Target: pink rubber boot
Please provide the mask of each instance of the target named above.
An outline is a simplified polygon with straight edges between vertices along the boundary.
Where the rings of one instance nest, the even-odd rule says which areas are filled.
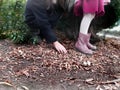
[[[92,45],[89,41],[90,41],[91,34],[87,34],[86,38],[87,42],[86,43],[88,48],[94,50],[98,49],[97,48],[97,47]]]
[[[87,44],[87,37],[86,39],[87,35],[80,33],[77,41],[75,44],[76,49],[81,52],[85,54],[92,55],[93,53],[93,51],[87,47],[86,42]]]

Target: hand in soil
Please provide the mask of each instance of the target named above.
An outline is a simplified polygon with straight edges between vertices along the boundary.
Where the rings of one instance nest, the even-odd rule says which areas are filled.
[[[66,54],[67,52],[66,48],[61,44],[57,41],[53,43],[54,48],[60,53]]]

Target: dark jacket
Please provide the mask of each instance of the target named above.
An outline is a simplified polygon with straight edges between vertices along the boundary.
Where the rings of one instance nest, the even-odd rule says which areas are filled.
[[[55,32],[52,32],[53,27],[55,26],[58,20],[64,11],[70,11],[71,7],[72,7],[73,3],[70,3],[74,1],[75,0],[57,0],[57,3],[55,4],[53,4],[52,0],[27,0],[25,11],[25,21],[27,25],[31,28],[36,29],[40,29],[40,33],[42,37],[43,36],[47,41],[49,43],[56,41],[57,39],[54,33]]]

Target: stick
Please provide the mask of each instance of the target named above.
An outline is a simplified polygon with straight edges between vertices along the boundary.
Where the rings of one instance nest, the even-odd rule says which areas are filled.
[[[113,83],[120,82],[120,77],[119,79],[115,79],[110,81],[102,82],[102,84],[106,84]]]

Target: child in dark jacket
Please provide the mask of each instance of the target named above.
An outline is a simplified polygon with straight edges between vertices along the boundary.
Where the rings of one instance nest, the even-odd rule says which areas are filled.
[[[25,11],[25,20],[26,24],[30,27],[30,32],[31,32],[33,36],[37,36],[42,38],[46,38],[44,39],[48,42],[46,43],[52,43],[52,44],[56,50],[60,53],[67,53],[67,51],[63,45],[58,41],[56,36],[54,32],[53,33],[53,29],[59,19],[63,12],[62,9],[61,10],[57,10],[58,7],[60,9],[59,7],[54,4],[56,4],[56,0],[27,0]]]

